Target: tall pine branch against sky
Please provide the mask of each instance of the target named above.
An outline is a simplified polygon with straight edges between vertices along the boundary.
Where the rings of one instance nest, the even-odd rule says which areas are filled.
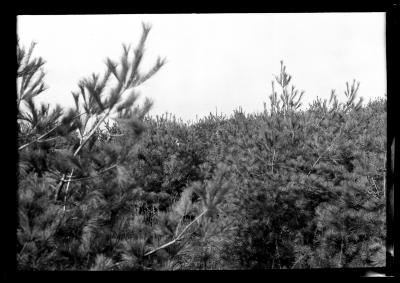
[[[245,112],[261,111],[271,91],[271,81],[279,68],[282,59],[293,77],[293,82],[298,89],[305,90],[304,101],[305,106],[318,96],[329,99],[331,89],[335,89],[340,98],[344,98],[345,82],[355,79],[361,82],[359,93],[367,102],[371,98],[383,96],[386,92],[385,23],[385,13],[312,13],[306,14],[215,14],[111,15],[70,15],[18,16],[17,31],[22,45],[29,46],[32,40],[37,43],[34,55],[43,57],[46,61],[46,84],[50,87],[37,100],[53,104],[74,105],[71,91],[78,91],[78,81],[94,72],[102,73],[106,67],[104,63],[106,56],[119,61],[123,43],[135,43],[139,41],[141,22],[150,23],[153,27],[149,35],[143,63],[143,73],[155,63],[158,56],[166,57],[167,63],[159,73],[140,87],[141,99],[148,97],[156,102],[150,114],[154,115],[169,112],[184,119],[194,119],[216,111],[229,115],[240,106]]]

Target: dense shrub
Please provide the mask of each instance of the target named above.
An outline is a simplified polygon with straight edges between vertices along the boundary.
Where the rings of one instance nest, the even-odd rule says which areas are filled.
[[[247,114],[238,108],[230,117],[210,114],[194,123],[187,123],[167,115],[152,117],[147,115],[152,103],[147,99],[142,107],[133,106],[138,96],[134,88],[150,78],[164,65],[160,58],[151,70],[144,74],[138,71],[150,27],[143,24],[143,35],[130,60],[130,47],[125,46],[119,65],[108,59],[106,73],[101,77],[95,74],[79,83],[79,92],[72,92],[77,107],[68,111],[58,106],[51,111],[48,105],[37,106],[33,98],[45,90],[42,59],[31,59],[34,45],[27,52],[18,46],[18,126],[20,155],[18,178],[18,268],[25,270],[133,270],[300,268],[380,266],[385,264],[385,195],[386,99],[377,99],[363,105],[361,100],[357,101],[358,83],[347,85],[344,102],[340,102],[333,90],[329,101],[317,99],[306,108],[301,108],[302,93],[296,90],[282,62],[280,73],[272,84],[269,111],[265,104],[263,112]],[[115,80],[114,88],[109,87],[109,80]]]

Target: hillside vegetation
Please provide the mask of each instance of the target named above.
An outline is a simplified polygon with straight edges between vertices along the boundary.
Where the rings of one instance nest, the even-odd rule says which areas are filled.
[[[58,106],[52,110],[45,104],[37,105],[33,99],[45,90],[43,69],[44,61],[40,58],[31,58],[34,45],[28,50],[18,46],[18,145],[19,149],[17,251],[18,270],[140,270],[314,268],[385,266],[385,168],[386,146],[386,98],[379,98],[364,104],[357,98],[359,83],[346,83],[346,92],[340,100],[333,90],[330,100],[317,99],[305,109],[301,110],[302,93],[295,89],[283,63],[273,83],[268,105],[259,113],[247,114],[237,109],[230,117],[211,114],[193,123],[187,123],[170,116],[148,116],[152,103],[149,99],[141,106],[137,106],[135,87],[148,80],[161,69],[165,61],[159,58],[150,70],[143,72],[139,67],[150,26],[143,25],[143,34],[135,50],[125,45],[119,64],[107,58],[104,76],[95,74],[79,82],[79,92],[73,92],[76,108],[68,110]]]

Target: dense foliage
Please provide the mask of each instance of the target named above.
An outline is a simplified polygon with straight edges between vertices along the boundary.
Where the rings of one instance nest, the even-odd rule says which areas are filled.
[[[147,99],[142,107],[134,106],[138,96],[134,88],[150,78],[163,66],[164,60],[159,59],[150,71],[143,73],[139,68],[150,26],[143,25],[143,35],[130,60],[130,47],[125,46],[119,65],[107,58],[107,70],[102,77],[95,74],[79,83],[79,92],[72,92],[76,108],[67,111],[58,105],[51,112],[48,105],[36,105],[33,98],[45,90],[42,58],[31,59],[34,45],[27,51],[18,46],[18,118],[19,148],[18,197],[17,256],[18,268],[24,270],[151,270],[200,269],[306,268],[383,266],[385,262],[385,197],[386,99],[377,99],[364,105],[357,99],[358,83],[347,84],[344,102],[340,102],[333,90],[330,101],[317,99],[304,111],[301,107],[302,95],[291,84],[291,79],[282,62],[280,73],[272,84],[269,110],[265,105],[262,113],[247,114],[238,109],[229,117],[211,114],[191,124],[167,115],[152,117],[147,115],[152,103]]]

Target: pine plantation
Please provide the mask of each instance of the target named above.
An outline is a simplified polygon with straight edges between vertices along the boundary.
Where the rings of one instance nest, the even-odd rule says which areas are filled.
[[[184,122],[170,115],[152,117],[148,114],[153,104],[147,98],[143,105],[137,105],[138,94],[135,88],[155,75],[165,65],[165,59],[158,58],[150,70],[142,71],[140,67],[150,26],[144,24],[141,39],[135,49],[124,45],[119,63],[107,58],[105,74],[93,74],[79,82],[78,91],[72,92],[75,103],[73,110],[57,106],[50,111],[49,105],[35,103],[35,97],[45,91],[44,59],[33,57],[34,44],[27,50],[17,45],[17,84],[19,172],[18,185],[17,263],[20,270],[149,270],[210,269],[272,269],[385,266],[385,218],[386,99],[376,99],[363,105],[358,97],[359,82],[347,83],[343,101],[332,91],[330,101],[317,99],[304,111],[301,107],[303,93],[295,88],[283,62],[272,86],[269,109],[265,103],[263,112],[248,114],[238,108],[230,117],[211,114],[195,122]]]

